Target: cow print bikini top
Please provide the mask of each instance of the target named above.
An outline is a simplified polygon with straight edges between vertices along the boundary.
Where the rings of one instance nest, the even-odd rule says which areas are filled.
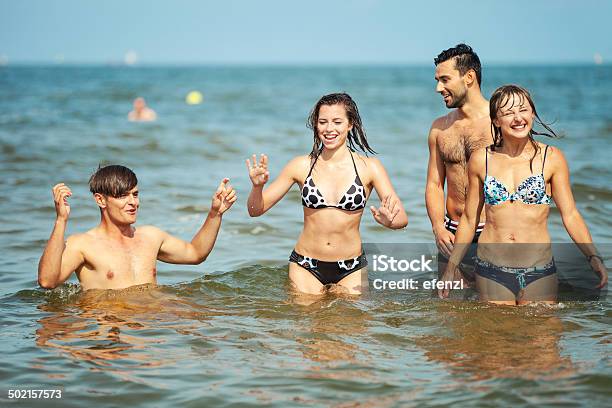
[[[357,211],[365,208],[366,198],[365,189],[360,179],[352,153],[349,150],[356,175],[355,179],[340,200],[337,205],[331,205],[326,202],[322,194],[315,184],[311,176],[312,171],[319,155],[317,155],[304,182],[301,195],[302,197],[302,206],[313,209],[328,208],[336,208],[349,211]]]

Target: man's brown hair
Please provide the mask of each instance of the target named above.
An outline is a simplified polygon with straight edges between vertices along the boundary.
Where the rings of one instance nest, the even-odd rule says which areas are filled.
[[[120,197],[128,192],[136,186],[138,182],[136,175],[132,170],[124,166],[118,165],[108,165],[103,167],[101,165],[92,175],[89,180],[89,184],[90,190],[93,194],[98,193],[106,196],[110,196],[116,198]]]

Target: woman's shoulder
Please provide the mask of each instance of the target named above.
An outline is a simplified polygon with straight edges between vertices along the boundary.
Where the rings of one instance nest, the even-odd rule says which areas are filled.
[[[486,146],[480,147],[476,149],[470,154],[470,158],[476,156],[481,156],[484,160],[485,154],[486,153],[490,153],[495,152],[495,149],[493,145],[488,145]]]
[[[369,156],[355,152],[352,152],[353,157],[356,165],[359,171],[365,171],[370,172],[377,173],[381,170],[384,170],[384,166],[379,158],[374,156]]]
[[[309,155],[299,155],[301,156],[296,156],[290,159],[288,163],[287,162],[286,167],[291,168],[300,169],[311,164],[312,160]]]
[[[538,145],[543,158],[545,161],[544,165],[548,168],[553,170],[553,173],[557,169],[562,169],[567,167],[567,162],[564,154],[562,150],[558,147],[550,145],[540,142],[538,142]]]
[[[541,142],[538,141],[537,144],[542,153],[546,152],[547,156],[556,152],[558,154],[562,154],[562,153],[561,149],[555,146],[551,145]]]
[[[308,155],[302,155],[293,157],[285,166],[285,171],[289,171],[289,172],[294,178],[298,179],[302,178],[304,172],[307,172],[310,167],[312,163],[312,158]]]
[[[491,148],[491,146],[487,146],[476,149],[470,154],[469,163],[480,164],[484,165],[484,164],[487,159],[487,155],[494,153],[494,149]]]
[[[542,155],[546,157],[546,161],[551,160],[565,160],[562,150],[558,147],[540,142],[537,142],[539,148]]]
[[[376,157],[363,154],[357,152],[353,152],[350,154],[352,154],[356,164],[360,162],[364,165],[367,166],[371,166],[382,165],[380,160]]]

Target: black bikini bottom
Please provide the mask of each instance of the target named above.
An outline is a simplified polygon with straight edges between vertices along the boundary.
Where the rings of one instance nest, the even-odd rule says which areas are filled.
[[[344,278],[354,272],[367,266],[367,259],[364,253],[354,258],[336,261],[322,261],[298,254],[294,249],[290,256],[289,261],[297,264],[310,272],[314,276],[324,285],[337,283]]]

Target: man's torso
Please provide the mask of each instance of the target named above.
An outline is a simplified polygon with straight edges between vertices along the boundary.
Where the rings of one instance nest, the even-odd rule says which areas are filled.
[[[156,263],[161,241],[158,236],[145,227],[134,230],[134,236],[128,239],[116,240],[91,231],[83,235],[80,246],[85,262],[76,272],[83,289],[120,289],[136,285],[156,282]]]
[[[488,116],[473,120],[465,118],[455,120],[456,112],[452,112],[443,119],[437,138],[437,144],[441,158],[445,167],[447,192],[446,209],[451,219],[458,220],[462,215],[467,195],[468,183],[467,164],[472,153],[476,150],[490,145],[492,141],[490,120]]]

